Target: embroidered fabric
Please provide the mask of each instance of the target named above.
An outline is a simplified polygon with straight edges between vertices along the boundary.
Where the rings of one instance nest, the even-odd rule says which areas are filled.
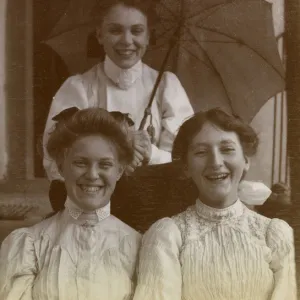
[[[196,210],[199,216],[204,219],[214,222],[216,222],[230,219],[234,217],[238,217],[242,215],[244,210],[244,206],[240,200],[238,200],[232,205],[226,208],[220,209],[215,208],[208,206],[203,203],[198,199],[197,198],[196,205]]]
[[[95,212],[90,214],[86,213],[80,208],[68,197],[65,203],[65,207],[72,218],[79,221],[83,221],[84,223],[83,224],[93,223],[97,223],[105,219],[110,216],[110,202],[105,206],[96,210],[95,211]]]
[[[249,233],[252,237],[261,243],[265,243],[266,233],[271,220],[254,212],[246,207],[240,200],[236,201],[232,206],[224,209],[218,209],[210,207],[204,204],[197,198],[196,204],[190,207],[182,213],[172,217],[173,220],[180,230],[183,243],[187,243],[187,241],[196,240],[204,236],[207,232],[212,231],[214,227],[217,227],[222,224],[235,228],[236,230]]]
[[[104,62],[104,71],[107,76],[108,77],[121,89],[125,90],[129,89],[142,74],[142,64],[141,60],[137,62],[134,66],[128,69],[123,69],[119,67],[107,56],[106,55]]]

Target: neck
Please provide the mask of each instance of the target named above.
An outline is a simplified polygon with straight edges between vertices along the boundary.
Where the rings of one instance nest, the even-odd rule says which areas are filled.
[[[238,196],[237,195],[233,196],[231,195],[227,197],[218,199],[210,199],[207,197],[206,197],[200,193],[199,194],[199,199],[200,199],[202,203],[213,208],[219,209],[223,209],[228,207],[232,205],[238,200]]]

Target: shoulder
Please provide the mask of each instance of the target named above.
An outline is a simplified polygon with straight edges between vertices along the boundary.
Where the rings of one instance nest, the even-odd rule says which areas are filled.
[[[162,78],[162,82],[166,83],[171,82],[175,82],[180,84],[180,82],[177,76],[173,73],[169,71],[165,71],[163,74]],[[148,64],[143,63],[143,71],[145,75],[149,75],[155,79],[156,79],[159,73],[158,71],[154,69],[147,65]]]
[[[238,228],[241,230],[245,233],[249,234],[254,237],[258,239],[258,240],[265,241],[267,232],[271,219],[264,216],[256,212],[249,208],[244,204],[243,203],[244,208],[244,212],[237,223]]]
[[[247,219],[246,217],[250,230],[265,239],[267,244],[271,248],[278,247],[279,245],[283,246],[284,245],[293,245],[293,230],[289,224],[283,220],[275,218],[271,219],[257,213],[245,207]]]
[[[294,242],[294,236],[292,227],[286,222],[285,221],[280,219],[274,218],[275,219],[271,219],[267,230],[267,243],[272,247],[281,247],[285,245],[289,245],[292,246]]]
[[[101,63],[92,67],[92,68],[85,72],[81,74],[78,74],[71,76],[68,78],[66,80],[63,84],[62,87],[80,87],[85,84],[94,82],[97,77],[97,73],[102,70],[102,65]]]
[[[142,63],[143,71],[144,74],[151,74],[151,75],[156,77],[157,76],[159,72],[156,70],[152,68],[148,65],[144,63]]]
[[[193,206],[189,206],[185,211],[174,216],[172,218],[175,223],[178,227],[180,229],[181,233],[185,232],[186,226],[190,223],[198,222],[198,219],[195,207],[195,205],[191,205]]]
[[[92,81],[92,80],[97,78],[99,73],[103,74],[103,63],[101,63],[94,65],[94,66],[82,74],[80,75],[76,75],[84,81]]]
[[[113,226],[120,236],[121,239],[128,239],[135,240],[138,242],[139,242],[141,238],[141,234],[133,228],[128,225],[116,217],[112,215],[107,220],[107,225],[111,228],[113,228]]]
[[[154,244],[175,244],[179,246],[180,243],[181,245],[181,234],[179,228],[172,218],[167,217],[159,220],[154,223],[147,231],[144,235],[143,238],[143,242],[141,243]]]

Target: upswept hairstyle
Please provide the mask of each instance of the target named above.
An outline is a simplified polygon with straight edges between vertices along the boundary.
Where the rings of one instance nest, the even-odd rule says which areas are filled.
[[[126,131],[123,130],[119,122],[107,111],[103,109],[93,107],[95,108],[89,108],[77,111],[67,118],[61,118],[57,123],[54,129],[51,133],[46,147],[51,158],[56,161],[58,166],[63,161],[66,149],[67,151],[78,138],[91,135],[99,135],[103,136],[112,142],[116,147],[119,160],[124,165],[128,164],[132,161],[134,152],[131,140]]]
[[[225,131],[235,132],[238,136],[245,156],[251,157],[256,154],[259,140],[257,135],[251,126],[245,123],[238,117],[233,116],[226,113],[219,108],[215,108],[204,112],[199,112],[183,123],[179,130],[178,134],[175,139],[173,146],[172,155],[172,160],[174,161],[185,162],[189,146],[196,134],[201,131],[204,124],[208,122],[213,124]]]
[[[134,8],[141,12],[146,16],[148,24],[149,29],[154,25],[157,19],[157,15],[155,10],[156,2],[157,1],[145,0],[106,0],[104,1],[99,1],[99,5],[96,6],[93,12],[94,16],[97,17],[98,20],[102,21],[104,17],[109,11],[112,8],[120,4],[125,6],[126,7]]]

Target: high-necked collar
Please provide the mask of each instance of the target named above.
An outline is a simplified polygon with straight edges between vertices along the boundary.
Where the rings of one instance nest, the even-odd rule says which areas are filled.
[[[220,209],[211,207],[206,205],[198,199],[197,198],[196,205],[196,210],[198,215],[203,218],[210,221],[216,222],[225,221],[242,215],[244,211],[244,206],[240,200],[238,199],[235,203],[228,207]]]
[[[105,219],[110,216],[110,201],[108,204],[103,207],[96,210],[92,213],[86,213],[72,201],[68,198],[67,199],[65,203],[65,207],[69,214],[73,219],[78,221],[81,225],[87,224],[94,225]]]
[[[123,69],[119,67],[106,55],[104,62],[104,71],[107,77],[108,77],[120,88],[126,90],[130,88],[135,82],[137,79],[141,77],[142,71],[142,63],[140,59],[135,65],[128,69]]]

